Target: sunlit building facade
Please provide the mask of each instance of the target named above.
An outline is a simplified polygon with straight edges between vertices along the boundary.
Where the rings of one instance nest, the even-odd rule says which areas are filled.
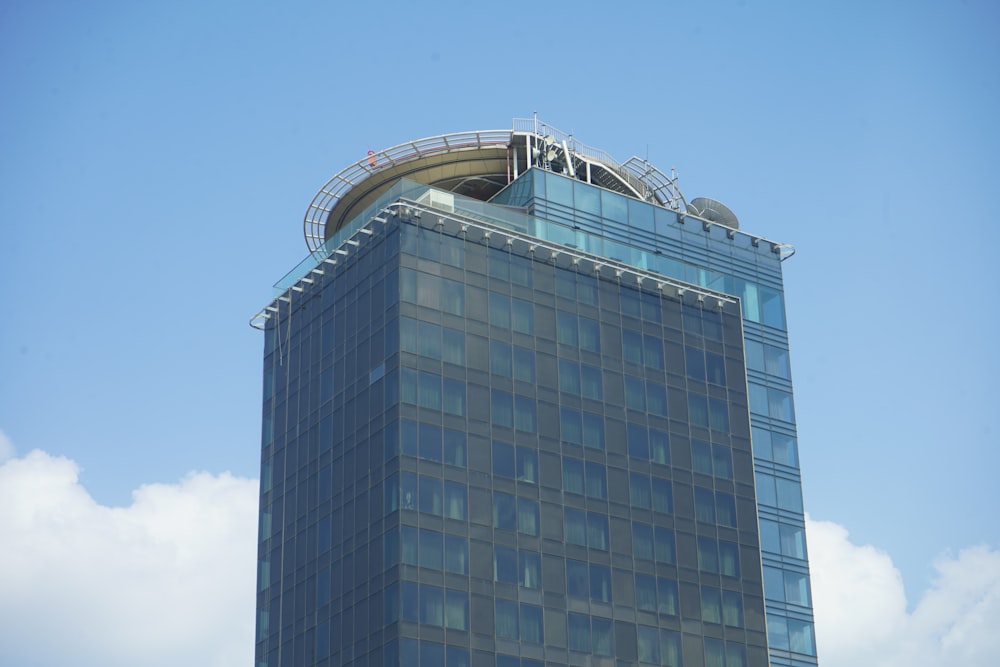
[[[441,135],[370,154],[326,183],[308,210],[304,228],[311,255],[276,286],[276,298],[252,322],[265,332],[264,386],[256,661],[258,667],[317,665],[508,667],[649,665],[735,667],[816,665],[781,272],[790,247],[741,231],[734,215],[717,201],[683,198],[674,179],[636,157],[622,164],[534,120],[515,122],[511,130]]]

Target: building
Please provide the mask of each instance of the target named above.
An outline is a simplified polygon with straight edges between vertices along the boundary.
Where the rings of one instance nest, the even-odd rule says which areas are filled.
[[[371,153],[330,180],[311,203],[304,224],[310,256],[276,285],[276,298],[251,322],[265,332],[263,421],[256,664],[260,667],[367,665],[498,667],[669,665],[728,667],[816,665],[780,266],[792,248],[740,230],[735,215],[716,201],[683,198],[675,179],[636,157],[622,164],[533,119],[504,130],[442,135]]]

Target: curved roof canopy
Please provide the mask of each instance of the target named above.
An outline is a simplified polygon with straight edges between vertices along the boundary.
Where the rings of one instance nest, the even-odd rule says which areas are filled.
[[[681,211],[686,210],[686,203],[676,184],[676,178],[661,172],[644,160],[634,156],[621,165],[603,151],[591,148],[577,141],[573,137],[533,119],[515,119],[511,130],[488,130],[439,135],[405,143],[379,151],[373,151],[331,178],[318,192],[307,210],[304,222],[305,239],[310,251],[316,251],[329,237],[401,178],[407,179],[485,201],[489,199],[528,168],[541,168],[559,173],[643,200]]]

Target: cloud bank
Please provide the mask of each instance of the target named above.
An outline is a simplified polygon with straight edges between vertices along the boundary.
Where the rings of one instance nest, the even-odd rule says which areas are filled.
[[[257,481],[195,472],[175,484],[149,484],[134,490],[129,507],[100,506],[79,483],[76,463],[36,450],[0,465],[0,639],[0,664],[15,666],[150,666],[203,665],[207,667],[247,666],[253,664],[253,640],[256,540]]]
[[[964,667],[996,667],[1000,659],[1000,551],[982,546],[965,549],[954,556],[944,555],[935,563],[936,577],[909,612],[902,579],[889,555],[870,546],[852,544],[846,529],[838,524],[822,521],[807,521],[819,660],[822,667],[852,667],[858,665],[877,667],[938,667],[942,665],[960,665]]]
[[[0,442],[12,456],[0,465],[0,664],[21,667],[113,667],[197,665],[208,667],[244,667],[253,663],[257,481],[195,472],[175,483],[139,486],[127,508],[99,505],[80,484],[76,463],[38,450],[17,458],[5,437]],[[968,548],[936,562],[937,577],[909,612],[901,577],[889,555],[870,546],[853,544],[845,527],[827,521],[808,521],[819,656],[821,667],[937,667],[944,665],[995,667],[1000,661],[1000,551],[984,547]]]

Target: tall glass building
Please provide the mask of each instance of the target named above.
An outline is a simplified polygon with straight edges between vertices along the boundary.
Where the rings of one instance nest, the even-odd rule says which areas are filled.
[[[441,135],[372,153],[329,180],[310,205],[304,225],[310,255],[277,285],[275,298],[251,323],[265,332],[256,666],[526,667],[647,665],[741,667],[816,665],[781,270],[792,248],[741,230],[734,214],[715,200],[684,198],[675,179],[636,157],[621,163],[533,119],[504,130]]]

